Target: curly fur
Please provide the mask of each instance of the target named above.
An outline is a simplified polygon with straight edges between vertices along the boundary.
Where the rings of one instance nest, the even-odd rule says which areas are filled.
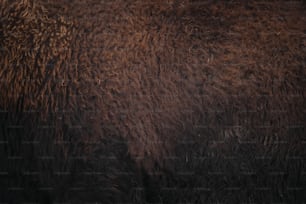
[[[267,17],[256,17],[261,21],[250,24],[247,18],[260,12],[260,4],[252,3],[240,5],[230,4],[226,7],[220,3],[209,4],[199,1],[131,1],[105,2],[90,0],[83,3],[77,0],[67,1],[54,0],[49,2],[27,0],[1,1],[1,11],[0,43],[2,55],[0,62],[0,91],[1,123],[1,140],[8,141],[2,155],[10,156],[8,172],[16,176],[12,185],[24,184],[28,187],[50,185],[53,193],[40,194],[42,198],[32,197],[38,200],[102,201],[107,202],[149,200],[158,201],[157,194],[166,202],[183,202],[184,198],[204,202],[222,195],[233,203],[241,199],[245,201],[261,201],[254,192],[255,185],[264,185],[265,178],[276,186],[271,187],[277,198],[291,201],[291,194],[286,194],[285,185],[301,186],[297,179],[301,174],[302,164],[300,159],[292,165],[286,159],[303,158],[305,154],[305,73],[303,61],[306,55],[300,35],[293,34],[302,32],[304,20],[294,22],[298,15],[305,15],[302,10],[296,10],[286,17],[288,21],[275,22]],[[189,189],[193,188],[192,192],[184,192],[175,199],[164,192],[164,187],[178,184]],[[137,200],[129,188],[134,185],[148,188],[147,194]],[[240,195],[227,195],[223,182],[226,187],[248,185]],[[193,192],[194,188],[200,188],[208,184],[216,194],[207,195]],[[23,177],[22,173],[36,169],[41,170],[38,183],[29,176]],[[66,191],[67,186],[79,186],[86,191],[75,196]],[[237,174],[244,171],[257,173],[258,180],[246,176],[240,181]],[[229,176],[214,178],[206,175],[210,172],[227,171]],[[280,179],[270,178],[269,172],[284,172],[287,176]],[[21,155],[30,160],[18,162],[10,157]],[[192,172],[193,177],[180,178],[180,172]],[[105,159],[100,165],[99,158],[115,156],[113,163]],[[116,171],[110,176],[98,174],[109,166],[106,172]],[[122,178],[118,172],[131,172],[130,177]],[[278,11],[271,9],[266,15],[276,16]],[[82,176],[86,172],[96,172],[93,177]],[[112,190],[99,193],[99,186]],[[272,158],[271,164],[257,158]],[[72,176],[57,176],[68,170]],[[7,201],[15,196],[6,192]],[[238,18],[242,11],[247,20]],[[254,187],[242,182],[254,182]],[[162,176],[153,175],[157,172],[162,171]],[[226,158],[235,157],[235,161]]]

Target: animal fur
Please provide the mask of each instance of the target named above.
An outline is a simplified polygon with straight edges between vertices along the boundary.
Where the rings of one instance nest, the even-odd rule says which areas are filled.
[[[3,142],[2,159],[8,158],[7,172],[13,177],[7,177],[8,186],[21,185],[34,190],[28,190],[19,198],[37,201],[99,201],[109,203],[123,201],[141,202],[146,201],[182,202],[186,199],[195,202],[217,201],[264,201],[264,197],[257,188],[270,188],[273,192],[270,200],[290,201],[302,198],[299,190],[294,197],[287,191],[290,187],[299,188],[305,184],[305,177],[300,182],[305,154],[305,67],[303,63],[306,53],[302,47],[301,34],[305,20],[295,21],[299,15],[305,15],[301,9],[290,12],[287,20],[267,20],[268,17],[253,17],[262,21],[250,23],[247,18],[261,12],[259,4],[253,3],[238,5],[228,3],[226,7],[220,3],[208,4],[192,1],[103,1],[91,0],[83,2],[77,0],[67,1],[53,0],[48,2],[27,0],[1,1],[1,44],[0,75],[1,138]],[[170,186],[186,189],[177,196],[164,192]],[[145,188],[146,193],[137,198],[131,187]],[[66,188],[80,187],[82,193],[73,196]],[[8,190],[3,193],[5,200],[16,199],[15,194]],[[230,194],[228,188],[235,190],[238,185],[242,193]],[[270,10],[266,13],[276,18],[278,10]],[[200,192],[207,187],[213,194]],[[129,176],[122,178],[120,172],[128,172]],[[242,11],[247,20],[238,18]],[[280,177],[272,177],[273,173],[279,173]],[[28,160],[19,161],[20,156]]]

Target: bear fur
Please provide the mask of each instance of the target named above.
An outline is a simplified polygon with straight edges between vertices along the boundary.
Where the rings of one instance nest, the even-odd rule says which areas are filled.
[[[0,60],[0,91],[2,158],[9,164],[3,167],[3,201],[8,202],[101,202],[106,203],[123,202],[142,203],[146,201],[171,203],[186,202],[284,202],[303,200],[302,191],[305,180],[303,161],[305,157],[305,92],[305,40],[301,39],[305,18],[297,22],[299,16],[305,16],[303,10],[293,6],[288,11],[284,2],[273,6],[253,2],[241,4],[216,2],[175,0],[165,1],[138,1],[132,0],[105,1],[51,0],[46,2],[29,0],[1,0],[1,11],[0,43],[2,56]],[[278,13],[291,15],[279,17]],[[268,17],[260,16],[263,11]],[[267,198],[267,190],[272,192]]]

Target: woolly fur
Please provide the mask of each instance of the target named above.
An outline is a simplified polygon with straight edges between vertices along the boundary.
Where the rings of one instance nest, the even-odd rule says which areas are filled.
[[[209,164],[195,159],[209,157],[227,162],[240,172],[243,165],[248,170],[258,165],[251,162],[255,154],[259,157],[270,155],[275,159],[275,166],[286,165],[285,158],[305,156],[305,55],[305,39],[301,39],[300,34],[306,22],[304,17],[297,21],[299,15],[305,17],[305,13],[294,6],[284,20],[274,18],[286,7],[281,3],[269,11],[260,10],[260,3],[253,2],[244,4],[225,4],[218,2],[212,4],[190,1],[109,1],[89,0],[85,2],[75,0],[64,1],[1,0],[0,46],[2,55],[0,59],[0,101],[2,128],[1,139],[6,140],[13,136],[21,141],[40,141],[38,145],[33,144],[28,148],[10,147],[10,141],[3,155],[7,155],[10,148],[29,157],[43,155],[56,157],[52,162],[36,160],[33,168],[45,169],[47,173],[41,175],[40,182],[59,186],[53,181],[54,169],[71,170],[78,167],[68,159],[72,156],[81,158],[86,168],[98,169],[96,156],[115,155],[119,161],[111,166],[119,171],[144,171],[148,173],[158,169],[169,173],[169,178],[177,171],[191,168],[195,173],[209,169]],[[223,158],[231,155],[245,156],[236,164]],[[104,176],[97,184],[105,182],[121,182],[120,178],[110,179]],[[108,202],[114,202],[111,193],[100,195]],[[296,175],[302,169],[299,162],[292,173]],[[129,183],[117,186],[118,191],[129,188]],[[195,194],[198,201],[206,200],[199,194]],[[23,130],[10,130],[12,124],[15,128],[21,126]],[[69,198],[62,187],[62,198]],[[120,198],[129,199],[120,191]],[[255,19],[252,23],[248,20],[253,14]],[[205,179],[200,185],[213,180]],[[107,142],[118,139],[119,143]],[[184,160],[172,160],[177,157]],[[54,197],[60,193],[48,195]],[[271,18],[259,14],[264,13]],[[135,180],[139,179],[135,172]],[[229,167],[220,166],[225,170]],[[236,197],[230,197],[234,202]],[[85,193],[84,200],[88,198]]]

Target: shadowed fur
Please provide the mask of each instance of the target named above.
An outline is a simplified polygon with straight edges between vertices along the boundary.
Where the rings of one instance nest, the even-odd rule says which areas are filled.
[[[8,171],[16,173],[16,183],[41,186],[47,184],[53,187],[53,194],[46,190],[38,200],[103,200],[110,203],[121,200],[140,202],[144,199],[151,201],[183,202],[185,198],[199,202],[210,201],[224,195],[219,201],[245,201],[263,201],[261,196],[257,197],[253,186],[247,184],[254,182],[254,186],[263,185],[265,180],[276,185],[271,187],[276,197],[284,201],[292,201],[291,193],[286,194],[286,185],[301,186],[297,178],[301,175],[302,164],[300,160],[293,165],[285,159],[292,158],[305,158],[305,71],[304,64],[306,53],[302,47],[305,39],[293,33],[303,33],[304,18],[296,22],[299,15],[306,16],[302,9],[293,7],[294,13],[289,10],[285,20],[275,19],[285,6],[281,3],[265,12],[267,16],[259,16],[265,9],[255,2],[242,4],[196,1],[104,1],[90,0],[85,2],[59,0],[35,2],[31,0],[15,1],[1,0],[1,11],[0,43],[2,55],[0,62],[0,82],[1,134],[1,140],[8,141],[3,150],[4,157],[22,155],[30,160],[18,162],[9,158]],[[182,188],[194,189],[176,196],[164,193],[163,189],[169,185],[178,185]],[[75,197],[64,189],[73,184],[86,190]],[[225,189],[234,186],[248,185],[240,194],[227,194]],[[37,182],[22,174],[36,169],[42,171]],[[147,188],[147,192],[139,197],[129,189],[133,185]],[[208,194],[195,193],[194,188],[200,189],[207,184],[214,193]],[[212,179],[208,174],[216,171],[227,172],[229,176]],[[276,179],[268,176],[271,172],[284,172],[289,176]],[[254,172],[259,178],[237,177],[244,172]],[[120,177],[120,172],[129,172],[133,181]],[[100,163],[99,157],[114,157],[114,161],[109,163],[107,159]],[[111,176],[98,174],[103,168],[107,172],[116,171]],[[180,177],[183,171],[192,172],[193,177]],[[57,177],[61,172],[70,171],[71,176]],[[87,173],[98,172],[91,178],[83,176]],[[261,158],[273,158],[267,165]],[[103,187],[109,188],[111,192],[96,190]],[[256,16],[251,24],[247,18],[251,16]],[[6,192],[7,200],[15,197]],[[160,177],[153,173],[162,172]],[[238,160],[226,159],[232,156]]]

